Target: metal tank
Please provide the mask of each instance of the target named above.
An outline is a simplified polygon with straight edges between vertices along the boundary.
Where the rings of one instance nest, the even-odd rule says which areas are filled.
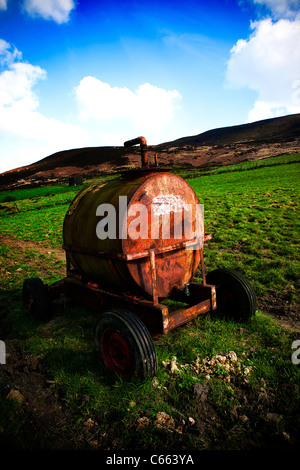
[[[81,191],[73,200],[65,216],[63,228],[64,247],[71,264],[88,280],[119,291],[136,290],[161,298],[167,298],[175,291],[182,289],[192,278],[200,262],[200,250],[203,244],[204,231],[203,218],[195,192],[185,180],[180,177],[154,167],[148,167],[148,161],[143,150],[142,155],[142,166],[141,171],[126,172],[122,179],[105,184],[96,183]],[[125,143],[126,146],[145,141],[143,137]]]

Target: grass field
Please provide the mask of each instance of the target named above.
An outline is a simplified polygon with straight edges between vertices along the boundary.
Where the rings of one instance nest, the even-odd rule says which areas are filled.
[[[207,272],[219,267],[233,268],[245,275],[253,285],[258,297],[258,310],[250,322],[241,324],[212,317],[201,317],[155,341],[159,366],[156,376],[143,381],[112,378],[100,366],[94,351],[93,337],[97,319],[95,313],[81,306],[62,303],[49,321],[44,322],[28,317],[22,308],[21,291],[23,279],[35,275],[50,283],[64,276],[64,259],[57,254],[62,242],[62,223],[68,206],[78,189],[65,186],[0,193],[0,257],[1,263],[0,330],[10,355],[6,365],[0,365],[0,443],[12,448],[49,448],[121,450],[195,450],[275,448],[296,449],[300,439],[299,408],[300,366],[292,362],[292,343],[300,337],[299,320],[299,216],[299,154],[240,164],[207,172],[180,169],[178,173],[187,178],[204,207],[206,232],[213,235],[205,250],[205,262]],[[18,392],[12,400],[4,399],[11,388]],[[281,316],[292,328],[284,328],[277,321]]]

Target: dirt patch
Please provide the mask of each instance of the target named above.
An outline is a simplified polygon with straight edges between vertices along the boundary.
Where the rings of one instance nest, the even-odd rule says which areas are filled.
[[[65,251],[61,248],[54,248],[40,241],[35,242],[22,240],[21,239],[17,239],[13,237],[0,234],[0,245],[7,245],[12,244],[17,251],[25,251],[29,249],[37,251],[42,254],[46,255],[49,254],[53,254],[53,256],[59,260],[65,260]]]
[[[2,257],[2,261],[0,269],[0,279],[5,286],[11,286],[17,282],[25,279],[26,277],[30,277],[29,272],[35,271],[37,276],[43,280],[43,277],[49,277],[50,274],[59,278],[64,277],[66,272],[65,253],[62,248],[54,248],[42,242],[34,242],[16,239],[13,237],[0,234],[0,246],[5,246],[11,249]],[[42,258],[38,257],[42,254]],[[0,305],[1,308],[1,300]]]
[[[47,373],[42,364],[41,357],[30,355],[25,355],[15,340],[6,340],[7,363],[0,368],[0,398],[9,401],[14,400],[18,401],[20,406],[15,411],[15,418],[24,431],[24,435],[18,433],[19,442],[5,442],[5,434],[0,434],[0,443],[4,441],[7,448],[35,449],[70,450],[82,448],[81,438],[72,424],[72,414],[62,406],[58,394],[47,380]]]
[[[289,297],[289,291],[284,293],[279,293],[277,296],[270,294],[258,299],[258,309],[264,313],[265,313],[274,319],[283,327],[295,332],[300,332],[300,311],[299,304],[295,301],[291,301]]]

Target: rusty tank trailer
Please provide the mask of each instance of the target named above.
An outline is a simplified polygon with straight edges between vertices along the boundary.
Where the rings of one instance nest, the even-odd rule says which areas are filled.
[[[154,375],[157,368],[157,358],[153,339],[201,315],[214,311],[237,320],[245,320],[251,317],[256,309],[256,296],[250,284],[241,274],[226,268],[218,269],[206,275],[203,257],[204,243],[212,237],[205,234],[203,214],[195,192],[184,179],[158,166],[157,155],[153,166],[148,163],[147,142],[143,136],[123,143],[127,147],[139,144],[141,151],[141,168],[124,172],[121,178],[104,184],[98,181],[81,190],[72,201],[65,216],[63,227],[63,247],[66,253],[66,277],[51,285],[46,285],[38,278],[27,278],[23,284],[23,300],[27,311],[39,316],[47,315],[54,300],[63,294],[96,310],[99,314],[99,319],[95,332],[95,345],[104,366],[113,373],[126,377],[136,376],[143,377]],[[164,301],[169,299],[183,302],[186,307],[171,311]],[[193,276],[200,265],[202,282],[193,282]]]

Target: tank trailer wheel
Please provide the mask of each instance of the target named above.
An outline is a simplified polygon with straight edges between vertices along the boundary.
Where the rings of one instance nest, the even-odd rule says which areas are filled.
[[[220,268],[208,273],[206,277],[206,282],[209,284],[216,285],[217,310],[215,311],[218,316],[241,322],[249,320],[254,314],[257,308],[256,295],[249,281],[242,275],[234,270],[226,268]]]
[[[100,359],[104,366],[111,372],[126,378],[134,377],[144,378],[155,374],[157,367],[157,356],[152,338],[148,330],[144,324],[136,315],[129,311],[118,309],[112,309],[101,314],[100,320],[96,328],[95,341],[96,351],[100,354]]]
[[[27,279],[23,282],[22,293],[23,304],[28,313],[39,319],[44,319],[48,316],[49,312],[49,308],[48,297],[47,289],[40,278],[36,277],[32,277]]]

